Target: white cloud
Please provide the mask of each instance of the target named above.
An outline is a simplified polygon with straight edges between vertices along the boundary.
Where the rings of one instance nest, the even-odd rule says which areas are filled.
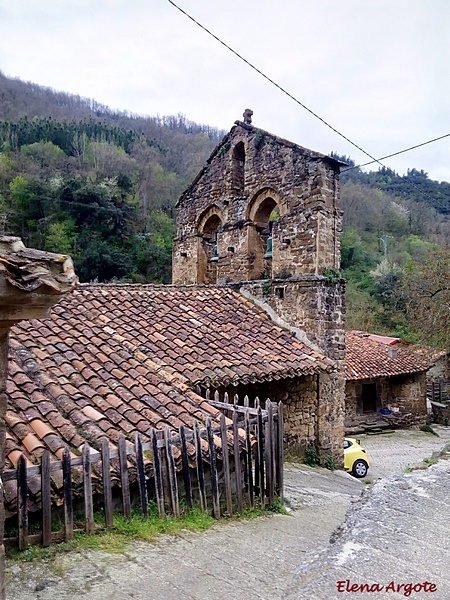
[[[180,6],[328,122],[370,153],[381,156],[449,132],[448,99],[450,95],[450,77],[446,62],[450,52],[450,37],[447,32],[450,10],[448,0],[380,0],[374,2],[323,0],[284,0],[282,4],[268,0],[177,0]],[[358,162],[366,162],[366,157],[261,77],[164,0],[73,0],[69,3],[58,0],[16,0],[0,8],[0,68],[9,75],[95,99],[109,106],[146,114],[182,113],[191,119],[227,130],[247,106],[254,110],[254,124],[310,148],[325,152],[333,150],[353,156]],[[434,178],[450,180],[449,139],[388,161],[387,165],[403,173],[408,167],[423,168]]]

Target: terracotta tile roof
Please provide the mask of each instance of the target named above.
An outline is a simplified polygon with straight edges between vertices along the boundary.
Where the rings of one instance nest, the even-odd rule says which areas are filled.
[[[21,453],[25,455],[28,465],[39,464],[44,450],[50,451],[52,460],[61,459],[64,448],[68,446],[73,457],[80,454],[80,449],[85,442],[98,449],[102,438],[107,436],[115,446],[121,433],[133,439],[136,431],[141,432],[143,441],[150,441],[150,428],[163,429],[166,425],[175,430],[182,424],[191,429],[196,419],[203,427],[208,416],[212,417],[214,425],[218,425],[220,412],[191,390],[183,376],[165,375],[163,369],[157,368],[141,353],[134,353],[113,336],[102,332],[94,334],[87,314],[70,328],[66,319],[55,318],[46,321],[22,322],[11,331],[9,366],[9,377],[7,381],[8,409],[6,414],[5,469],[16,468]],[[7,514],[15,513],[16,483],[4,482]],[[53,480],[53,490],[60,489],[62,482]],[[33,504],[33,493],[31,488],[31,508]]]
[[[124,348],[155,363],[155,368],[169,378],[181,373],[192,385],[220,384],[224,385],[267,381],[274,379],[294,377],[331,369],[333,365],[327,358],[315,352],[288,332],[273,323],[267,314],[238,293],[226,287],[102,285],[82,285],[54,309],[55,318],[60,324],[60,331],[77,329],[78,343],[94,345],[97,352],[106,353],[108,341],[112,336]],[[46,321],[46,326],[53,329],[53,325]]]
[[[410,373],[425,372],[439,358],[445,355],[445,352],[436,350],[413,344],[397,338],[377,335],[359,331],[349,331],[345,333],[346,345],[346,380],[367,379],[381,377],[388,377]]]
[[[6,469],[15,467],[22,451],[30,464],[38,464],[43,451],[50,450],[52,460],[60,459],[66,446],[76,455],[85,441],[98,449],[100,440],[106,436],[115,444],[121,432],[133,439],[136,430],[142,434],[144,442],[149,440],[150,429],[177,428],[182,424],[192,429],[195,419],[203,426],[209,415],[217,426],[220,413],[192,390],[196,384],[220,383],[224,385],[294,377],[333,369],[333,363],[275,325],[265,313],[237,293],[227,288],[178,288],[167,286],[121,286],[81,285],[74,293],[63,299],[53,310],[51,319],[22,322],[11,329],[9,375],[7,383],[9,406],[6,416]],[[11,507],[16,493],[15,486],[5,485],[6,506]]]

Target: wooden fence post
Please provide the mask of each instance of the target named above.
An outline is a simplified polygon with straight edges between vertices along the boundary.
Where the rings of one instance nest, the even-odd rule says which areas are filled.
[[[246,445],[246,461],[247,469],[248,491],[249,505],[252,510],[254,506],[254,492],[253,483],[252,460],[252,453],[251,436],[250,427],[249,412],[246,410],[245,417]]]
[[[88,534],[94,532],[93,500],[92,495],[92,480],[91,465],[90,448],[88,442],[83,445],[82,458],[83,482],[85,515],[85,529]]]
[[[273,406],[270,400],[267,398],[266,405],[267,416],[265,445],[266,469],[266,483],[269,505],[273,505],[274,501],[274,417]]]
[[[43,547],[47,547],[51,545],[51,495],[50,472],[50,453],[46,449],[41,458],[41,495],[42,517],[42,543]]]
[[[155,489],[157,501],[158,508],[159,518],[164,519],[165,517],[164,494],[163,488],[162,471],[160,458],[158,446],[158,440],[156,430],[152,428],[151,434],[151,438],[153,453],[153,463],[155,482]]]
[[[180,440],[182,461],[183,477],[185,492],[185,496],[188,510],[191,510],[193,505],[192,498],[192,493],[190,473],[185,430],[184,425],[180,425],[179,430],[179,434]]]
[[[172,445],[170,441],[170,431],[168,425],[165,428],[165,442],[166,456],[168,471],[170,492],[171,502],[173,513],[175,517],[179,517],[180,515],[178,495],[178,488],[177,477],[174,459],[173,454]]]
[[[239,434],[238,427],[238,415],[237,411],[234,411],[233,418],[233,431],[234,453],[235,480],[236,484],[236,488],[237,504],[238,510],[240,513],[243,509],[242,479],[241,463],[240,456]]]
[[[66,447],[63,452],[62,462],[63,478],[64,511],[64,521],[65,541],[68,542],[72,540],[74,536],[73,519],[72,481],[71,462],[70,450]]]
[[[120,434],[118,441],[119,460],[120,470],[120,476],[122,493],[123,511],[125,517],[128,518],[131,516],[131,504],[129,482],[128,469],[127,465],[126,442],[125,438],[123,434]]]
[[[283,427],[284,429],[283,420],[283,406],[282,402],[279,402],[277,412],[276,442],[275,446],[276,448],[275,470],[276,474],[276,489],[281,501],[283,501],[284,485],[283,462],[284,464],[284,440]]]
[[[196,457],[197,479],[198,477],[199,491],[201,509],[204,513],[207,509],[207,505],[205,485],[204,472],[202,451],[201,444],[200,433],[197,421],[194,421],[194,437]]]
[[[216,453],[215,449],[213,433],[212,428],[212,422],[209,416],[206,421],[206,428],[209,448],[210,464],[210,473],[212,494],[213,510],[213,514],[216,519],[220,518],[219,492],[218,487],[218,479],[217,468]]]
[[[107,438],[102,438],[101,443],[102,476],[103,490],[103,497],[105,517],[105,524],[108,529],[113,526],[113,521],[112,487],[110,465],[110,459],[109,442]]]
[[[222,445],[222,455],[223,471],[225,491],[226,499],[227,513],[232,516],[233,513],[232,495],[231,486],[231,481],[229,459],[228,441],[226,424],[225,419],[225,415],[221,413],[220,420],[221,439]]]
[[[256,454],[258,458],[258,463],[254,466],[258,473],[258,477],[260,500],[260,505],[263,510],[265,506],[265,480],[264,457],[264,428],[261,408],[258,399],[257,416],[257,424],[256,428],[257,436],[257,445]]]
[[[28,546],[28,494],[27,471],[27,463],[24,455],[22,454],[19,458],[17,469],[17,494],[18,516],[18,532],[19,550],[25,550]]]
[[[142,514],[145,519],[149,518],[148,517],[148,498],[146,478],[145,471],[144,459],[141,436],[137,431],[135,437],[135,449],[138,477],[140,496]]]

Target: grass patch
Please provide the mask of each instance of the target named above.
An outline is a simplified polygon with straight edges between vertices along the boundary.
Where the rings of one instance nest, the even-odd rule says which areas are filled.
[[[404,474],[405,473],[410,473],[417,470],[424,470],[431,466],[432,465],[437,464],[439,459],[434,457],[427,457],[420,463],[413,465],[409,465],[403,469]]]
[[[420,428],[422,432],[430,433],[435,436],[439,437],[439,435],[430,425],[426,424],[427,425],[424,425]]]
[[[8,559],[25,561],[44,560],[51,560],[61,554],[72,551],[94,550],[117,554],[123,553],[132,541],[137,540],[149,542],[161,534],[178,535],[182,530],[195,531],[205,531],[217,523],[242,519],[256,518],[274,513],[288,514],[281,501],[277,499],[273,504],[263,509],[257,505],[252,509],[246,509],[231,516],[225,516],[219,521],[207,513],[202,512],[200,506],[195,506],[191,511],[185,510],[180,519],[169,516],[165,519],[159,518],[156,504],[150,502],[148,519],[144,518],[139,508],[134,509],[129,519],[119,514],[114,515],[112,528],[108,530],[101,529],[100,524],[105,523],[102,511],[95,514],[95,520],[99,528],[97,532],[90,534],[80,531],[76,532],[72,542],[55,544],[47,548],[32,546],[24,551],[13,549],[7,551]]]

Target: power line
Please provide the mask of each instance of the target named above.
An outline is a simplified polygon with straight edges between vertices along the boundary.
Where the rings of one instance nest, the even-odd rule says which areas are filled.
[[[343,173],[358,168],[367,166],[385,159],[405,153],[412,150],[426,145],[440,140],[450,136],[450,133],[438,137],[419,144],[412,146],[402,150],[380,158],[376,161],[372,161],[344,169],[340,172]]]
[[[369,162],[358,166],[366,166],[370,164],[377,163],[383,167],[388,168],[380,161],[388,158],[398,155],[413,149],[433,142],[444,138],[450,136],[450,134],[446,134],[440,137],[406,149],[378,159],[373,156],[343,134],[318,115],[280,85],[273,80],[258,68],[213,33],[180,7],[172,0],[168,0],[169,3],[217,41],[269,82],[277,88],[283,93],[303,108],[333,131],[367,156],[373,160]],[[350,167],[343,172],[359,167]],[[415,187],[423,193],[417,185],[411,184]]]
[[[235,55],[282,92],[324,124],[333,131],[367,156],[372,159],[371,163],[376,162],[383,166],[384,166],[381,162],[343,134],[331,125],[282,87],[245,58],[195,19],[171,0],[167,1],[198,26]]]

